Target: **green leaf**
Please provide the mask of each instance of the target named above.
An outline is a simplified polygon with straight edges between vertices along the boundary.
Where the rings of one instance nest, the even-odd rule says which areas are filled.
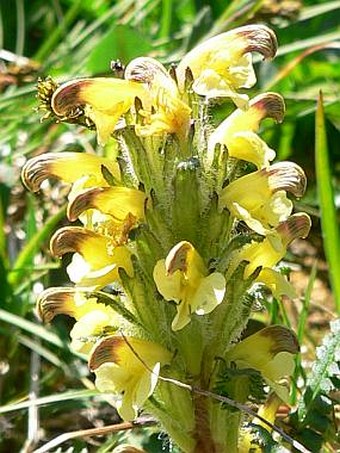
[[[320,92],[316,113],[315,134],[315,154],[316,178],[321,214],[321,222],[324,245],[325,252],[329,268],[331,284],[334,294],[337,311],[340,312],[340,281],[339,277],[340,273],[340,244],[339,229],[337,219],[334,192],[332,184],[332,175],[330,170],[330,166],[326,132],[322,93]]]

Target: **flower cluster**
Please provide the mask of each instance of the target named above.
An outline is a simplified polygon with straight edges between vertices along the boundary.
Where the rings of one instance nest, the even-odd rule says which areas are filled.
[[[237,451],[241,415],[196,397],[158,378],[160,373],[207,390],[215,390],[222,365],[239,371],[228,387],[230,396],[244,403],[250,395],[249,369],[255,370],[281,399],[287,400],[287,386],[280,381],[291,374],[298,345],[294,333],[283,326],[270,326],[240,340],[251,315],[254,298],[250,296],[254,285],[265,285],[277,299],[283,295],[294,297],[294,291],[285,277],[275,268],[294,239],[307,236],[310,226],[309,217],[303,213],[294,214],[290,196],[302,197],[307,182],[303,170],[292,162],[273,163],[276,154],[259,135],[261,123],[267,117],[282,122],[285,108],[283,98],[275,93],[263,93],[251,99],[242,91],[256,83],[251,52],[259,52],[265,59],[274,57],[277,45],[274,33],[263,25],[248,25],[219,35],[197,46],[169,71],[154,58],[140,57],[130,62],[124,70],[124,77],[84,78],[57,85],[51,78],[39,83],[41,108],[58,121],[74,123],[96,130],[98,143],[104,150],[101,156],[82,153],[50,153],[32,158],[23,168],[23,181],[30,190],[38,191],[45,178],[57,178],[71,185],[66,216],[77,225],[60,228],[51,238],[51,253],[59,257],[72,252],[72,260],[67,269],[74,287],[46,289],[38,299],[38,310],[42,319],[48,322],[61,312],[77,319],[71,333],[72,348],[89,356],[89,368],[95,372],[97,389],[119,395],[118,410],[123,419],[132,420],[143,407],[154,414],[183,451],[197,451],[199,444],[213,445],[216,451]],[[211,123],[211,107],[216,98],[232,100],[236,107],[215,129]],[[116,158],[105,157],[105,146],[113,142],[118,150]]]

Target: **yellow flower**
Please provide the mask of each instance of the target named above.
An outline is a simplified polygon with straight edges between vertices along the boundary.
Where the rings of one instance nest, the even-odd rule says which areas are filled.
[[[226,357],[228,361],[232,362],[239,368],[252,368],[260,372],[264,379],[273,389],[283,401],[287,401],[288,397],[288,392],[286,386],[280,384],[280,380],[285,377],[292,375],[295,367],[294,355],[299,352],[299,347],[297,339],[294,333],[288,328],[278,325],[274,325],[263,329],[239,342],[228,352]]]
[[[153,392],[156,386],[161,366],[167,364],[171,361],[172,355],[170,352],[161,346],[152,342],[131,337],[111,336],[100,341],[96,346],[92,352],[89,362],[90,369],[96,373],[96,385],[99,390],[103,392],[112,393],[120,395],[120,399],[117,404],[117,408],[119,413],[124,420],[133,420],[136,416],[138,411]]]
[[[187,325],[190,321],[192,313],[199,315],[203,315],[209,313],[217,307],[223,300],[225,292],[225,279],[223,275],[217,272],[208,275],[208,271],[202,259],[193,246],[188,241],[182,241],[171,249],[166,259],[158,261],[154,269],[153,276],[158,290],[165,300],[177,302],[177,313],[172,323],[172,329],[176,331],[181,329]]]
[[[119,119],[122,115],[129,111],[134,104],[136,97],[142,101],[149,96],[141,83],[121,79],[100,77],[102,78],[86,78],[67,82],[58,87],[51,97],[51,106],[54,113],[62,120],[66,120],[77,116],[81,112],[96,126],[98,143],[104,145],[112,134]]]
[[[281,273],[270,268],[262,268],[258,276],[255,278],[254,283],[258,283],[263,284],[270,289],[273,295],[276,299],[280,299],[281,296],[285,295],[292,299],[297,297],[296,293],[293,287]]]
[[[139,57],[130,62],[125,71],[125,79],[144,83],[148,90],[151,100],[151,105],[149,105],[149,109],[145,108],[140,112],[144,117],[144,121],[143,125],[136,125],[136,133],[143,136],[160,135],[165,133],[176,134],[180,140],[186,140],[189,129],[191,108],[181,100],[179,91],[175,82],[170,76],[162,64],[153,58],[145,57]]]
[[[194,78],[193,89],[197,94],[212,97],[219,97],[223,96],[230,97],[241,108],[246,105],[248,97],[236,91],[241,88],[250,88],[256,83],[256,77],[252,65],[251,52],[255,51],[260,53],[266,58],[271,58],[276,54],[277,42],[274,33],[268,28],[262,25],[246,25],[216,36],[198,45],[183,58],[176,70],[180,89],[184,90],[186,70],[190,68]]]
[[[248,262],[244,271],[245,280],[259,268],[272,268],[285,256],[288,245],[295,239],[299,237],[305,238],[308,234],[311,226],[310,217],[304,213],[299,213],[291,216],[274,230],[264,238],[262,242],[253,241],[232,254],[228,270],[227,279],[230,278],[235,270],[242,261]],[[268,281],[268,276],[263,275],[264,279]]]
[[[293,205],[286,195],[286,191],[290,192],[297,197],[301,197],[305,191],[306,179],[304,172],[299,166],[291,162],[281,162],[270,166],[272,167],[262,169],[239,178],[232,182],[221,191],[219,199],[219,204],[220,208],[227,207],[232,214],[237,218],[244,221],[251,229],[260,234],[267,234],[272,228],[277,226],[281,222],[286,220],[291,213]]]
[[[51,239],[50,247],[53,254],[59,256],[71,252],[75,252],[71,263],[67,269],[70,279],[80,287],[91,289],[96,289],[105,286],[114,282],[119,281],[119,268],[123,268],[131,278],[133,275],[133,269],[131,261],[131,252],[124,246],[114,246],[110,238],[81,227],[65,227],[58,230]]]
[[[50,177],[59,179],[67,183],[73,183],[84,178],[90,181],[92,186],[109,186],[104,177],[102,170],[104,166],[118,182],[120,179],[120,173],[118,163],[109,159],[85,153],[67,152],[61,153],[49,153],[40,155],[29,160],[22,169],[22,179],[27,188],[34,192],[39,190],[42,182],[46,179]]]
[[[110,238],[115,245],[122,245],[127,242],[129,233],[140,221],[144,219],[144,206],[146,199],[144,192],[132,188],[113,186],[115,187],[98,187],[81,190],[74,188],[67,210],[67,215],[70,221],[74,221],[79,218],[85,227]]]
[[[208,148],[207,159],[209,163],[213,162],[215,146],[218,144],[224,145],[227,150],[228,156],[251,162],[259,168],[268,167],[270,161],[275,158],[275,152],[254,132],[257,132],[263,119],[267,117],[274,118],[277,122],[282,122],[284,111],[284,101],[280,95],[273,93],[266,93],[258,96],[251,100],[247,110],[237,109],[222,122],[211,135],[208,142]]]
[[[44,291],[39,297],[37,303],[37,307],[38,313],[42,320],[49,323],[57,314],[64,314],[75,318],[77,322],[74,325],[70,333],[72,339],[71,348],[76,351],[84,354],[88,354],[92,348],[95,342],[97,337],[105,333],[107,328],[111,332],[117,329],[119,322],[118,314],[107,304],[99,302],[97,297],[78,291],[74,288],[58,288],[51,287]]]

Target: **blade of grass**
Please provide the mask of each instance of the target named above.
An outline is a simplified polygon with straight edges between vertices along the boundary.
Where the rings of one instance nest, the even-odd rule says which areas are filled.
[[[295,68],[298,65],[308,56],[320,50],[331,49],[340,49],[340,43],[336,42],[328,42],[326,43],[320,44],[307,49],[296,57],[288,62],[274,77],[273,79],[268,81],[263,88],[264,91],[267,91],[271,89],[278,83],[283,79],[287,77]]]
[[[55,29],[45,41],[36,54],[34,60],[43,62],[52,52],[54,48],[58,42],[62,37],[67,35],[67,28],[73,21],[76,17],[80,11],[82,6],[82,0],[78,0],[71,3],[71,6],[65,15],[64,19]]]
[[[307,20],[316,17],[334,10],[340,9],[340,0],[335,0],[337,1],[332,1],[325,3],[310,6],[303,8],[297,20],[299,22]]]
[[[63,342],[58,336],[39,324],[32,322],[14,314],[8,312],[0,308],[0,320],[1,320],[21,329],[34,335],[41,338],[57,347],[69,350],[67,344]],[[82,358],[83,356],[78,355]]]
[[[25,20],[24,1],[22,0],[16,0],[17,22],[16,43],[16,47],[15,51],[17,55],[21,55],[20,56],[24,54],[25,38]]]
[[[317,261],[315,261],[312,268],[305,293],[302,302],[303,305],[298,320],[297,332],[298,342],[300,345],[304,344],[305,329],[311,300],[311,295],[315,280],[317,272]],[[296,384],[298,380],[299,376],[305,377],[305,373],[301,361],[301,357],[299,354],[296,359],[296,366],[294,371],[293,380],[294,384],[292,389],[291,400],[291,404],[295,405],[297,401],[297,393],[298,389]]]
[[[76,390],[38,398],[32,403],[30,400],[19,403],[11,404],[7,404],[0,407],[0,414],[16,411],[20,410],[27,409],[33,404],[37,406],[49,405],[71,400],[91,398],[92,397],[103,397],[104,400],[108,395],[100,393],[98,390]]]
[[[317,106],[315,128],[315,156],[316,178],[321,214],[321,223],[324,247],[329,269],[330,281],[334,295],[336,308],[339,314],[340,310],[340,246],[339,227],[337,221],[336,209],[329,158],[326,131],[322,92],[320,91]]]
[[[35,234],[32,238],[25,246],[20,253],[15,262],[9,274],[8,279],[9,282],[12,286],[14,288],[19,284],[22,278],[27,273],[26,267],[31,265],[34,256],[41,243],[45,241],[51,233],[54,228],[59,221],[65,216],[65,208],[62,208],[61,210],[47,221],[42,229]]]
[[[329,33],[323,34],[313,37],[301,40],[298,40],[290,44],[285,45],[281,46],[277,53],[276,58],[289,53],[310,48],[316,46],[338,40],[340,37],[340,30],[336,30]],[[253,60],[257,62],[257,58]]]

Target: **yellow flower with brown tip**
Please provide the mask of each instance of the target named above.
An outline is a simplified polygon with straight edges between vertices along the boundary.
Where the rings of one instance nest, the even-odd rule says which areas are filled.
[[[36,193],[40,188],[42,182],[48,178],[55,178],[67,183],[73,183],[84,178],[94,186],[107,186],[108,184],[103,175],[103,168],[105,167],[117,182],[120,180],[120,172],[118,163],[110,159],[86,153],[68,152],[60,153],[48,153],[34,157],[25,164],[22,171],[22,179],[27,188]]]
[[[305,191],[306,183],[306,178],[304,172],[298,165],[291,162],[280,162],[269,167],[243,176],[232,182],[221,191],[219,198],[219,204],[220,208],[227,207],[231,214],[237,218],[244,221],[251,229],[260,234],[267,234],[272,228],[277,226],[281,222],[285,221],[292,212],[293,205],[286,195],[286,191],[291,193],[297,197],[301,197]]]
[[[250,88],[257,82],[252,63],[251,52],[259,52],[265,58],[271,58],[276,54],[277,44],[275,35],[270,29],[263,25],[246,25],[218,35],[198,45],[185,56],[179,64],[176,70],[180,88],[184,90],[186,71],[188,67],[191,71],[194,79],[193,89],[197,94],[212,97],[230,97],[239,107],[243,108],[247,104],[248,96],[237,92],[241,88]]]
[[[41,293],[37,302],[37,307],[38,313],[44,322],[50,322],[56,315],[60,314],[69,315],[77,320],[70,333],[72,339],[71,348],[79,353],[88,354],[92,348],[97,338],[106,333],[106,329],[109,329],[111,333],[118,328],[119,322],[119,315],[107,304],[99,302],[96,296],[97,295],[81,292],[75,288],[65,288],[51,287]]]
[[[167,133],[172,134],[176,134],[181,141],[185,140],[189,130],[191,109],[186,103],[182,101],[177,85],[161,63],[154,59],[149,57],[141,57],[132,60],[126,68],[125,73],[125,78],[129,80],[141,82],[146,85],[151,100],[149,108],[145,108],[139,112],[144,118],[142,125],[136,125],[136,133],[143,136],[160,135]]]
[[[93,350],[89,362],[89,368],[96,373],[96,387],[103,392],[118,394],[120,398],[117,404],[117,409],[121,417],[125,420],[133,420],[137,415],[138,411],[153,392],[156,386],[161,366],[170,363],[172,355],[169,351],[158,344],[128,336],[124,337],[116,335],[108,337],[100,341]]]
[[[231,157],[244,160],[253,163],[260,169],[269,166],[269,162],[275,158],[275,152],[256,134],[263,119],[269,117],[281,123],[284,113],[284,102],[282,97],[275,93],[266,93],[258,96],[251,100],[247,110],[237,109],[223,121],[209,137],[208,146],[207,159],[210,164],[213,160],[215,147],[218,144],[225,146],[229,157]]]
[[[100,77],[98,78],[88,78],[75,80],[67,82],[59,86],[52,96],[51,101],[51,107],[55,115],[62,120],[67,120],[82,113],[96,126],[98,143],[104,145],[112,134],[118,121],[122,115],[128,112],[134,104],[137,97],[142,101],[149,96],[141,83],[115,78],[108,78]]]
[[[193,312],[201,316],[210,312],[216,308],[223,300],[225,293],[225,279],[223,275],[217,272],[209,274],[203,260],[190,242],[182,241],[171,249],[166,259],[158,261],[154,269],[153,276],[158,290],[165,300],[171,301],[175,301],[177,305],[177,313],[172,323],[172,329],[176,331],[185,327],[190,322]]]
[[[110,237],[102,235],[90,230],[80,227],[65,227],[58,230],[53,236],[50,244],[51,252],[56,256],[60,256],[70,252],[75,252],[71,263],[67,269],[70,279],[80,287],[91,289],[97,289],[120,280],[119,275],[119,268],[124,269],[131,278],[133,275],[133,269],[131,261],[131,253],[126,246],[114,246],[111,241]]]
[[[304,238],[308,235],[311,225],[310,217],[304,213],[299,213],[291,216],[265,237],[262,242],[253,241],[245,245],[239,250],[234,252],[231,257],[227,275],[228,280],[242,261],[248,262],[244,271],[245,280],[259,268],[265,269],[274,267],[285,255],[289,244],[296,238]],[[263,282],[266,283],[266,276],[264,276]]]
[[[139,224],[138,223],[144,219],[144,206],[146,199],[144,192],[132,188],[117,186],[111,187],[97,187],[81,190],[74,188],[67,209],[67,215],[70,221],[74,221],[78,218],[81,220],[85,227],[110,238],[115,245],[122,245],[128,242],[128,233]]]
[[[294,370],[295,366],[294,356],[299,352],[299,347],[296,335],[288,328],[278,325],[274,325],[263,329],[239,342],[227,353],[226,357],[228,361],[232,362],[239,368],[252,368],[260,372],[265,380],[284,402],[288,400],[288,394],[286,386],[280,384],[280,380],[285,377],[291,376]]]

